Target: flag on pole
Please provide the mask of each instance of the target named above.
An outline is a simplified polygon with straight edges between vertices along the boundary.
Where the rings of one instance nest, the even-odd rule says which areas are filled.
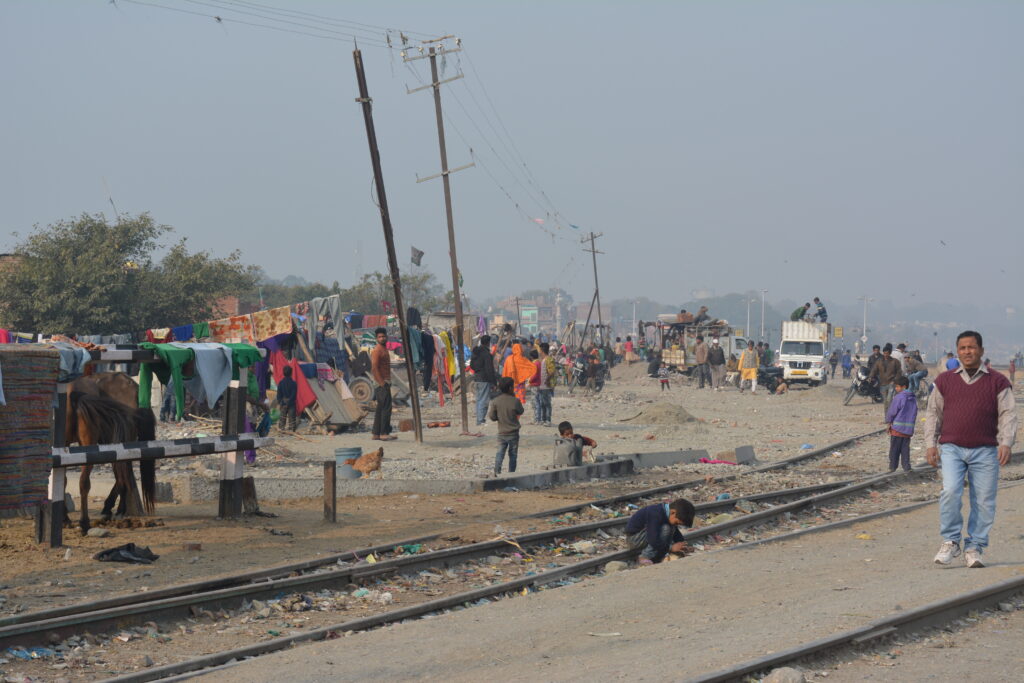
[[[579,230],[580,228],[579,226],[569,223],[570,227],[574,229]]]
[[[544,219],[540,218],[532,218],[531,220],[539,225],[544,225],[545,221]]]
[[[415,265],[420,266],[423,255],[424,257],[424,252],[413,246],[411,248],[411,262]]]
[[[458,280],[460,289],[463,287],[464,281],[461,271],[461,270],[458,273]]]

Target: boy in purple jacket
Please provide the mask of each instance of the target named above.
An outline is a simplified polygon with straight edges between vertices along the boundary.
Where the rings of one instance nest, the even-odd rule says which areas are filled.
[[[889,463],[889,473],[895,472],[898,463],[906,473],[911,470],[910,461],[910,441],[913,434],[917,416],[917,401],[913,393],[908,390],[909,381],[906,376],[899,376],[894,382],[894,397],[887,412],[885,421],[889,428],[890,440]]]

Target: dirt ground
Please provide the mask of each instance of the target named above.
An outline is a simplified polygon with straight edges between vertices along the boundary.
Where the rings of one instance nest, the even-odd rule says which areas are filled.
[[[673,381],[671,391],[661,392],[656,380],[646,377],[644,364],[614,367],[613,377],[599,396],[587,397],[578,388],[571,396],[564,386],[555,389],[552,423],[569,420],[578,432],[598,441],[597,455],[705,448],[711,455],[743,445],[754,445],[760,460],[770,460],[794,454],[804,443],[819,446],[874,429],[881,420],[881,408],[859,398],[844,407],[841,400],[849,382],[839,379],[816,389],[797,387],[785,396],[769,396],[763,387],[757,394],[741,393],[732,387],[719,393],[698,389],[683,379]],[[385,455],[380,476],[390,479],[475,479],[493,476],[496,424],[476,425],[474,395],[468,396],[469,431],[475,436],[462,436],[458,399],[439,406],[436,393],[422,400],[423,422],[451,422],[451,427],[423,429],[425,443],[417,444],[412,432],[394,432],[399,440],[384,444]],[[331,436],[311,434],[301,425],[299,437],[280,437],[278,444],[257,454],[258,476],[316,476],[321,462],[341,447],[361,447],[365,453],[382,445],[370,439],[370,416],[354,431]],[[522,420],[518,473],[537,471],[551,464],[556,428],[532,424],[533,406],[529,399]],[[169,475],[187,471],[216,477],[217,457],[201,459],[171,459],[162,462],[161,470]],[[193,424],[180,428],[161,427],[161,437],[208,433],[211,425]],[[411,409],[396,406],[392,424],[411,416]]]
[[[599,577],[570,586],[510,600],[283,651],[208,675],[204,680],[277,681],[298,671],[308,681],[383,679],[475,681],[480,679],[569,681],[584,680],[682,680],[872,622],[881,617],[1019,575],[1024,556],[1019,530],[1024,518],[1024,487],[1018,485],[999,492],[996,523],[984,570],[967,569],[962,562],[939,568],[931,560],[939,544],[936,506],[751,548],[696,554],[679,561]],[[1001,659],[972,651],[941,680],[1019,680],[1019,655]],[[885,680],[922,680],[908,666]]]
[[[623,492],[623,481],[595,482],[556,490],[450,495],[403,495],[339,498],[337,526],[323,522],[321,499],[261,501],[261,508],[279,517],[257,517],[231,521],[214,519],[216,503],[159,505],[154,519],[160,526],[141,528],[111,528],[107,538],[81,537],[76,529],[65,529],[65,548],[51,549],[35,543],[28,519],[0,520],[0,598],[0,614],[64,605],[95,597],[97,591],[113,593],[130,592],[315,557],[432,533],[457,532],[465,539],[489,538],[496,522],[586,499]],[[769,461],[799,453],[801,444],[819,446],[874,429],[880,421],[880,407],[865,404],[841,406],[843,384],[794,391],[786,396],[740,394],[736,389],[718,393],[677,382],[667,397],[638,365],[617,367],[604,392],[596,397],[569,396],[562,388],[556,392],[554,420],[570,418],[578,431],[599,440],[599,454],[702,448],[711,453],[752,443],[760,460]],[[407,478],[406,469],[418,469],[420,475],[446,479],[478,475],[467,455],[476,448],[489,460],[493,438],[456,437],[458,406],[450,401],[445,408],[427,407],[424,420],[452,419],[454,428],[425,430],[426,442],[417,446],[409,434],[402,434],[395,466],[386,456],[382,476]],[[337,447],[374,444],[366,431],[332,436],[279,437],[279,445],[290,454],[286,458],[315,467]],[[529,413],[524,418],[520,472],[549,465],[551,429],[528,424]],[[162,558],[152,566],[109,565],[91,560],[95,552],[129,542],[148,547]],[[724,471],[723,466],[693,465],[642,472],[633,488],[655,486]],[[198,458],[163,460],[162,472],[181,467],[197,469]],[[281,457],[260,452],[259,469],[273,468]],[[824,476],[845,476],[844,468],[834,462],[820,473]],[[619,424],[618,420],[654,410],[653,425],[642,418]],[[679,406],[695,418],[678,423]],[[200,552],[184,549],[190,543],[202,543]],[[289,476],[302,467],[286,467]],[[93,502],[93,518],[97,517],[98,503]],[[106,494],[94,485],[93,494]],[[384,446],[393,453],[395,444]]]

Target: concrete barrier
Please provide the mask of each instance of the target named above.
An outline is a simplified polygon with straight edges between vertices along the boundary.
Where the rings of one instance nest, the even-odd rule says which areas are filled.
[[[512,487],[520,489],[530,489],[543,488],[598,478],[628,475],[634,473],[634,462],[628,457],[617,457],[576,467],[567,467],[526,474],[511,474],[492,479],[478,480],[482,491],[492,491]]]

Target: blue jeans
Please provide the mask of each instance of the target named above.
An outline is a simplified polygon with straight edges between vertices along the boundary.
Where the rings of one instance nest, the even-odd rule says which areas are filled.
[[[539,423],[547,423],[551,422],[553,389],[538,388],[534,397],[535,421]]]
[[[997,447],[991,446],[965,448],[951,444],[941,444],[940,451],[943,486],[939,501],[940,509],[940,534],[944,540],[960,543],[963,523],[962,498],[965,474],[968,480],[970,511],[964,548],[982,550],[987,547],[989,534],[994,522],[999,470]]]
[[[509,463],[508,471],[511,473],[516,471],[517,459],[519,443],[519,432],[506,435],[499,434],[497,438],[498,440],[498,447],[495,459],[494,471],[496,475],[500,474],[506,450],[507,450]]]
[[[486,421],[486,416],[490,400],[490,383],[475,381],[474,384],[476,395],[476,421],[477,425],[483,425]]]
[[[657,551],[648,541],[646,529],[640,531],[629,535],[628,540],[629,547],[632,549],[642,548],[641,557],[648,559],[654,562],[660,562],[664,557],[666,553]],[[659,530],[659,540],[663,546],[667,548],[670,545],[676,531],[675,527],[668,524],[663,524]]]
[[[907,376],[909,382],[909,386],[908,388],[911,392],[916,394],[919,388],[920,380],[927,376],[928,372],[927,370],[922,370],[917,372],[909,373]]]

